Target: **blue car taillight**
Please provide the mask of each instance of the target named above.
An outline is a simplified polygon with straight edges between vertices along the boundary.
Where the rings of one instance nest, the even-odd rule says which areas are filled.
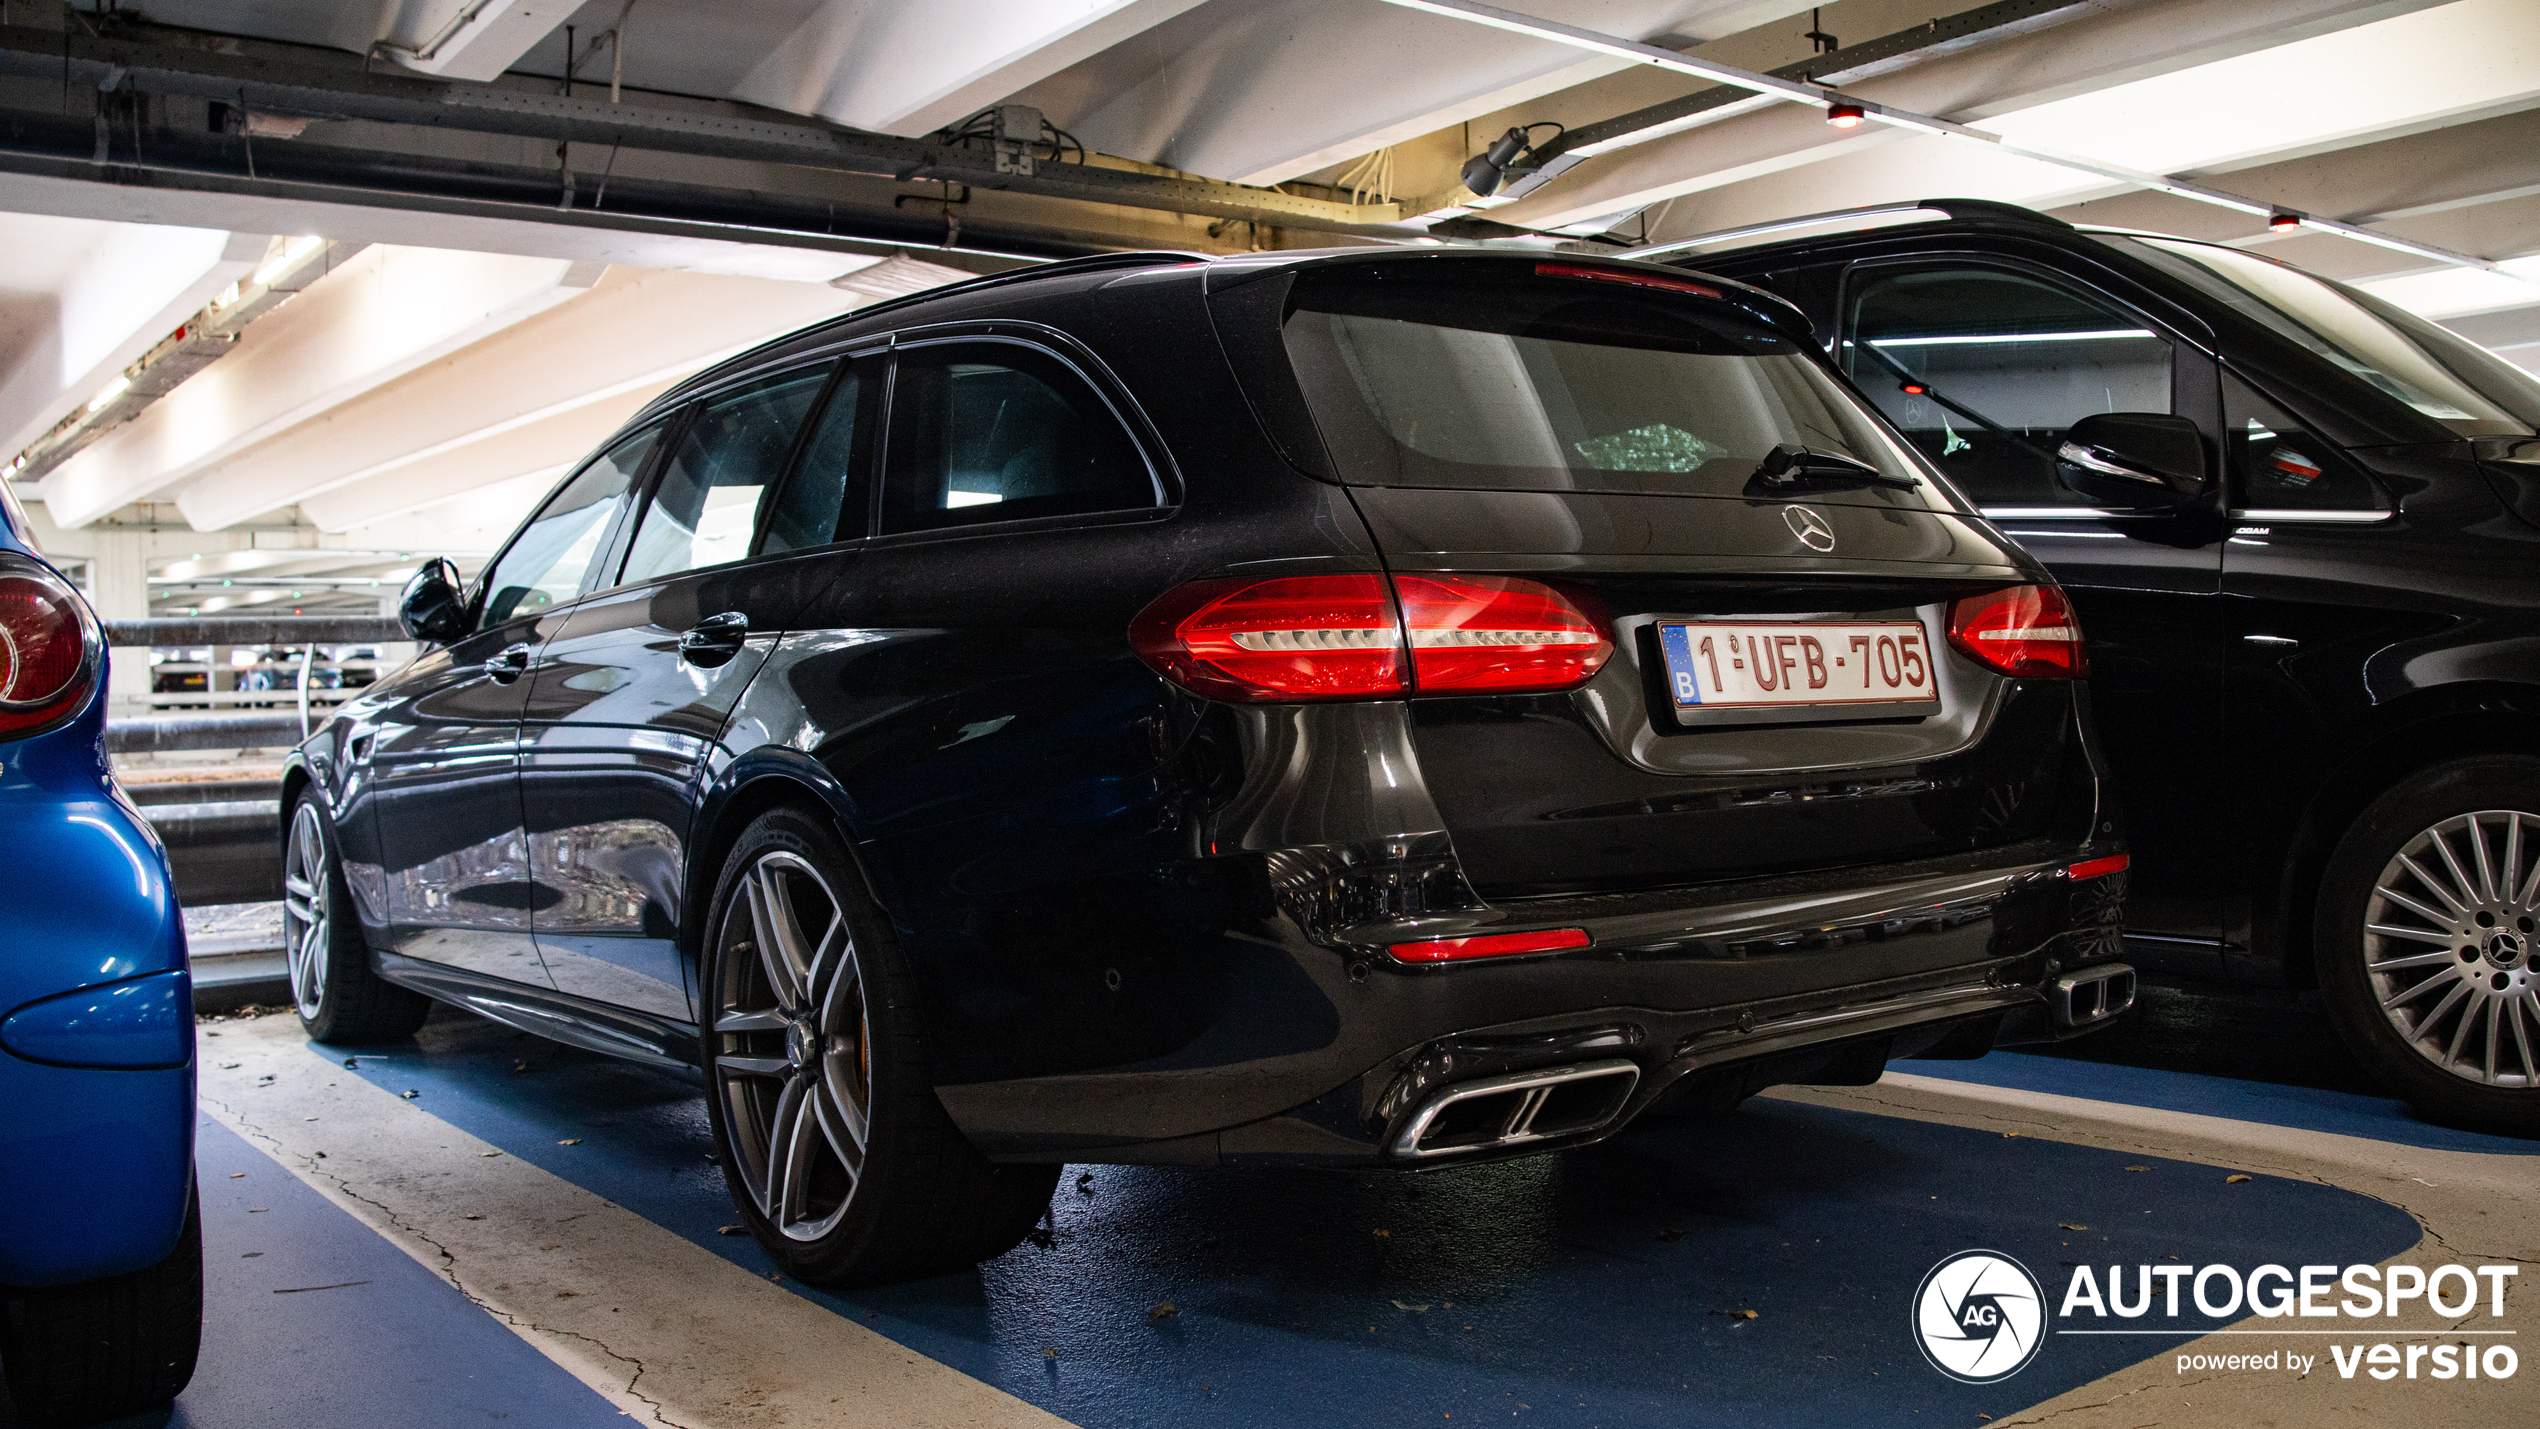
[[[43,564],[9,553],[0,553],[0,739],[20,738],[50,727],[83,707],[92,691],[101,665],[102,638],[84,603],[71,587]]]

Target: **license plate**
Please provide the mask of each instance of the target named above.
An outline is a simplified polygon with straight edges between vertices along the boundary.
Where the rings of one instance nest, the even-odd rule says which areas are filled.
[[[1918,621],[1893,622],[1707,622],[1661,623],[1659,628],[1669,690],[1676,708],[1829,706],[1867,704],[1937,706],[1937,693],[1926,631]]]

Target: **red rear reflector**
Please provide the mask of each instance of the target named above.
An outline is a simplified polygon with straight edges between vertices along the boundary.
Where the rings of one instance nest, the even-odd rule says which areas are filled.
[[[1199,694],[1236,702],[1279,702],[1391,697],[1405,693],[1405,671],[1396,609],[1383,575],[1366,573],[1192,582],[1167,593],[1138,616],[1129,628],[1132,645],[1153,667]]]
[[[1497,934],[1391,945],[1391,953],[1398,959],[1413,962],[1440,962],[1590,947],[1592,939],[1584,929],[1569,928],[1517,933]]]
[[[1422,694],[1540,691],[1572,688],[1593,676],[1613,650],[1591,618],[1559,592],[1534,581],[1503,577],[1402,575],[1394,578],[1411,644],[1415,689]]]
[[[2063,591],[2054,586],[2018,586],[1959,599],[1952,608],[1949,638],[1954,647],[1991,669],[2013,676],[2074,679],[2088,674],[2083,638]]]
[[[1507,577],[1405,575],[1388,585],[1385,576],[1370,573],[1195,582],[1175,589],[1144,610],[1130,625],[1131,644],[1149,664],[1196,693],[1240,703],[1404,697],[1408,694],[1457,694],[1553,691],[1574,687],[1592,677],[1613,651],[1597,622],[1566,596],[1539,582]],[[1406,626],[1411,646],[1407,669],[1402,648]]]
[[[2071,879],[2079,881],[2125,871],[2130,867],[2130,855],[2118,854],[2076,863],[2069,866],[2067,872]]]
[[[1585,279],[1682,292],[1715,299],[1723,297],[1716,288],[1687,280],[1656,274],[1602,268],[1584,265],[1543,262],[1535,265],[1536,276]]]
[[[94,668],[77,595],[48,572],[14,563],[0,571],[0,738],[11,737],[53,721],[84,703],[94,684]]]

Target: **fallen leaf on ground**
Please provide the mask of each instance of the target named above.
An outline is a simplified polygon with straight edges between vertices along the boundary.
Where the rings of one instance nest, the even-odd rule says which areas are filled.
[[[580,1298],[582,1292],[575,1292],[567,1290],[563,1290],[555,1293],[555,1298],[561,1299],[574,1298]]]
[[[419,1098],[419,1091],[414,1089],[408,1089],[400,1094],[401,1098],[410,1100]]]
[[[479,1153],[481,1158],[489,1158],[498,1157],[501,1153],[498,1151],[489,1151],[484,1153]]]
[[[2071,1231],[2087,1231],[2090,1227],[2086,1225],[2071,1223],[2058,1223],[2060,1228]]]
[[[2127,1172],[2148,1172],[2151,1168],[2147,1166],[2130,1165],[2121,1169]]]
[[[1410,1304],[1397,1300],[1389,1302],[1400,1310],[1416,1313],[1424,1313],[1433,1307],[1428,1304]]]
[[[239,1179],[245,1177],[247,1173],[229,1173],[228,1179]]]
[[[2232,1174],[2225,1178],[2227,1184],[2251,1182],[2254,1178],[2246,1174]]]
[[[1372,1231],[1372,1235],[1377,1238],[1390,1238],[1391,1233],[1389,1229],[1378,1228]]]
[[[561,1146],[570,1146],[580,1144],[582,1138],[570,1138],[558,1140],[557,1144]]]
[[[2001,1133],[2004,1138],[2016,1138],[2022,1134],[2014,1131]]]
[[[341,1065],[347,1068],[358,1068],[358,1058],[352,1057],[346,1057]]]
[[[1178,1308],[1172,1301],[1163,1301],[1152,1307],[1148,1313],[1149,1322],[1156,1322],[1176,1316],[1179,1312]]]
[[[746,1228],[743,1224],[734,1223],[718,1227],[718,1234],[728,1236],[740,1236],[748,1233]]]
[[[222,1069],[238,1069],[242,1064],[235,1062],[220,1064]]]

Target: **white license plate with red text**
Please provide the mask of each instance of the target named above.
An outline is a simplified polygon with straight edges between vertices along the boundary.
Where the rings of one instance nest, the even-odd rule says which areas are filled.
[[[1928,633],[1918,621],[1884,622],[1664,622],[1658,626],[1668,689],[1676,709],[1862,704],[1938,704]]]

